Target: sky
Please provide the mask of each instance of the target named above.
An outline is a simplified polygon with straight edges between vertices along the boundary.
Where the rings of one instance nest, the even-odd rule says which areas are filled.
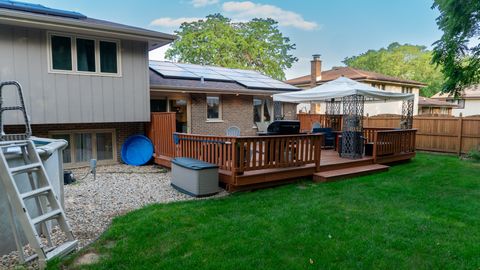
[[[439,39],[441,35],[434,20],[439,16],[438,10],[431,10],[432,0],[290,0],[277,1],[269,0],[234,1],[212,0],[138,0],[132,1],[114,0],[24,0],[22,1],[42,4],[49,7],[77,11],[89,17],[106,20],[168,33],[173,33],[182,22],[197,20],[214,13],[220,13],[237,21],[245,21],[257,17],[265,18],[269,17],[278,21],[280,30],[296,44],[296,50],[290,52],[300,60],[291,68],[285,71],[287,79],[309,74],[310,70],[310,61],[313,54],[321,54],[323,70],[342,65],[342,61],[347,57],[360,54],[370,49],[379,49],[393,42],[406,43],[431,47],[433,42]],[[164,53],[168,47],[163,47],[150,53],[150,59],[163,60]]]

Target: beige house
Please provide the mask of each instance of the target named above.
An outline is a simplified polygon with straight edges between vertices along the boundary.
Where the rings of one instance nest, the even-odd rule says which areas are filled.
[[[285,82],[303,89],[308,89],[343,76],[363,83],[369,84],[374,87],[390,92],[405,93],[411,93],[415,94],[414,111],[417,115],[418,109],[419,89],[427,85],[420,82],[410,80],[406,80],[368,71],[347,67],[335,67],[329,70],[322,71],[322,62],[319,55],[314,55],[311,64],[311,73],[307,75],[288,80]],[[365,114],[373,115],[382,114],[402,114],[402,102],[390,103],[385,103],[365,104]],[[299,104],[297,108],[299,112],[314,113],[324,113],[325,109],[321,104]]]
[[[433,99],[447,102],[457,106],[452,109],[452,115],[457,116],[461,114],[464,116],[480,115],[480,84],[466,89],[463,91],[458,99],[453,98],[453,96],[447,94],[443,94],[440,92],[434,95],[432,98]]]
[[[418,106],[418,115],[446,115],[451,116],[452,114],[452,110],[458,106],[455,104],[441,100],[424,97],[420,97],[419,99]]]

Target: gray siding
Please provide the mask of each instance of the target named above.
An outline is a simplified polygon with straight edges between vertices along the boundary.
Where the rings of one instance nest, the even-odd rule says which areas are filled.
[[[81,123],[124,122],[150,121],[149,96],[148,51],[146,42],[121,40],[121,63],[122,77],[116,77],[85,75],[57,74],[48,72],[47,45],[47,31],[12,26],[0,25],[0,81],[17,80],[23,86],[26,104],[33,124]],[[19,115],[10,113],[6,115],[5,124],[17,124],[22,123]],[[12,91],[8,91],[4,101],[9,104],[13,103]]]

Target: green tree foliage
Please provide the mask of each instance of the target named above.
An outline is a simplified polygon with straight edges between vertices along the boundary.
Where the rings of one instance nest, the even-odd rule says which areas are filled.
[[[179,37],[173,43],[171,48],[167,50],[166,55],[167,59],[188,63],[221,66],[230,68],[251,69],[259,71],[267,75],[280,80],[285,79],[284,69],[291,67],[298,59],[288,52],[295,49],[295,45],[279,31],[277,22],[271,19],[256,19],[246,22],[233,22],[220,14],[208,15],[206,19],[188,23],[183,23],[175,33]]]
[[[386,48],[382,48],[378,50],[370,50],[357,56],[348,57],[342,62],[351,67],[379,73],[404,79],[414,80],[428,84],[428,86],[421,89],[421,95],[429,97],[439,91],[443,81],[443,76],[439,68],[432,64],[432,52],[427,50],[425,46],[413,45],[406,44],[402,45],[395,41]]]
[[[435,0],[432,8],[438,8],[440,15],[437,19],[437,24],[444,33],[440,40],[435,42],[433,62],[442,66],[442,71],[445,76],[445,82],[442,90],[458,96],[461,90],[469,86],[480,82],[480,0]]]

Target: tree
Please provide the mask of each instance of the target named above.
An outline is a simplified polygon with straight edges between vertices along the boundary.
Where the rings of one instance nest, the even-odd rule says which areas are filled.
[[[480,0],[435,0],[432,8],[438,8],[440,15],[437,19],[437,24],[440,30],[444,32],[440,40],[434,42],[434,49],[433,62],[442,66],[442,71],[445,77],[445,82],[442,90],[452,94],[457,97],[464,88],[480,82]]]
[[[427,50],[425,46],[414,45],[406,44],[402,45],[396,42],[390,44],[387,48],[382,48],[378,50],[370,50],[357,56],[348,57],[342,62],[348,66],[365,70],[379,73],[404,79],[419,81],[427,84],[427,87],[422,88],[420,95],[429,97],[439,91],[443,82],[443,76],[440,69],[431,63],[432,59],[432,52]]]
[[[256,70],[274,78],[281,80],[285,79],[284,69],[292,67],[290,66],[299,59],[288,53],[295,49],[295,44],[290,43],[290,39],[286,37],[279,31],[277,22],[271,19],[256,19],[246,22],[233,22],[220,14],[208,15],[206,19],[188,23],[183,23],[175,33],[178,37],[173,43],[171,48],[166,51],[166,59],[195,64],[214,65],[231,68],[250,69]]]

